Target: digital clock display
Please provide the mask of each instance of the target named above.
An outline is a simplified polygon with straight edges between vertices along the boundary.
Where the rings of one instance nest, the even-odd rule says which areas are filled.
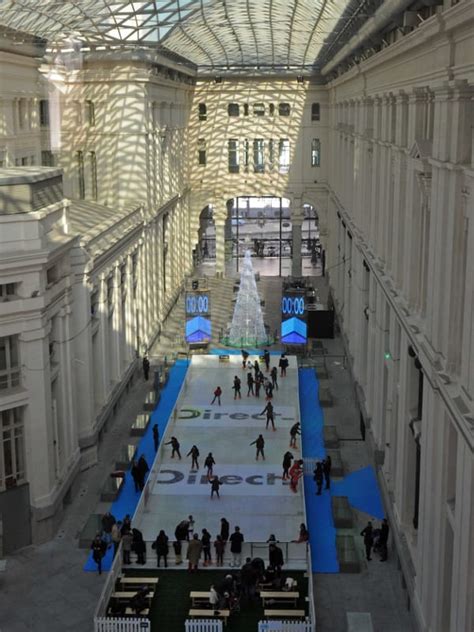
[[[303,296],[283,296],[281,303],[281,311],[283,315],[299,315],[303,316],[305,312],[305,301]]]
[[[185,310],[187,315],[205,315],[209,314],[210,306],[209,295],[205,293],[187,293],[185,300]]]

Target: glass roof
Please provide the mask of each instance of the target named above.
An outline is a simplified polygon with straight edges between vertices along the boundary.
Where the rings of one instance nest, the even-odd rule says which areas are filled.
[[[244,69],[311,71],[321,50],[336,30],[336,26],[348,7],[349,0],[145,0],[139,2],[110,0],[0,0],[0,24],[48,40],[52,45],[61,46],[65,41],[82,42],[87,45],[152,46],[169,50],[197,65],[199,71],[220,71]]]

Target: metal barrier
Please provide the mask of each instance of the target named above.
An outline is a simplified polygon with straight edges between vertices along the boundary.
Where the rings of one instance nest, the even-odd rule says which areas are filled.
[[[94,625],[94,632],[151,632],[151,622],[145,618],[95,618]]]
[[[185,621],[185,632],[222,632],[223,628],[223,622],[219,620],[213,619],[192,619]]]

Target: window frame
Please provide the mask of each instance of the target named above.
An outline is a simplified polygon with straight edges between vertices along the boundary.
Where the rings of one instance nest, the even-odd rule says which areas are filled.
[[[318,102],[313,102],[311,106],[311,122],[320,121],[320,103]]]
[[[289,117],[291,114],[291,107],[290,103],[286,102],[280,102],[278,105],[278,112],[279,116],[284,117]]]
[[[227,109],[229,118],[230,117],[239,117],[240,115],[240,107],[239,103],[231,102],[229,102]]]
[[[265,173],[265,143],[264,139],[259,138],[253,140],[253,169],[254,173]]]
[[[199,121],[206,121],[207,119],[207,104],[203,102],[202,102],[198,104],[198,115]]]
[[[0,411],[0,492],[15,487],[19,484],[26,481],[26,468],[24,434],[24,422],[23,417],[24,407],[20,406]],[[6,445],[9,444],[9,456],[7,459]],[[7,475],[7,463],[9,463],[9,471]]]
[[[285,174],[289,173],[290,166],[291,162],[291,148],[289,139],[285,138],[279,139],[278,150],[278,169],[280,174]],[[287,162],[282,162],[282,157],[287,156]]]
[[[311,144],[311,167],[321,167],[321,143],[319,138],[313,138]]]
[[[228,139],[228,173],[240,173],[240,154],[239,156],[240,148],[240,144],[238,139]],[[235,158],[234,164],[232,164],[231,156],[234,156]],[[234,147],[232,149],[231,144],[234,144]]]
[[[4,351],[5,369],[0,364],[0,393],[3,393],[11,389],[19,387],[21,382],[20,359],[20,355],[18,335],[0,336],[0,348],[4,345]]]

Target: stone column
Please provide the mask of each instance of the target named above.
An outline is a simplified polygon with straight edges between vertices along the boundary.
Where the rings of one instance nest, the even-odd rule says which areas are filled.
[[[225,276],[225,233],[226,217],[221,215],[219,216],[215,216],[215,224],[216,256],[216,276],[221,277],[221,278]],[[218,209],[215,208],[215,214]]]

